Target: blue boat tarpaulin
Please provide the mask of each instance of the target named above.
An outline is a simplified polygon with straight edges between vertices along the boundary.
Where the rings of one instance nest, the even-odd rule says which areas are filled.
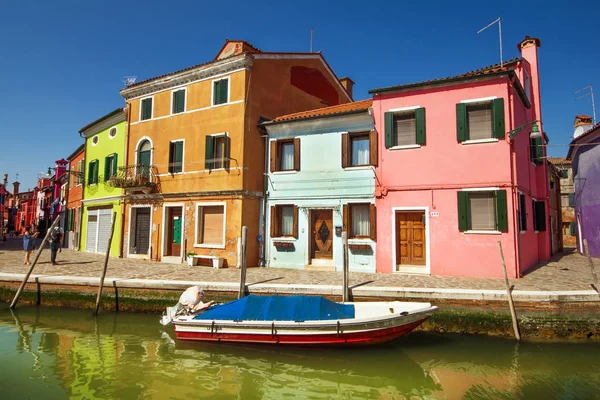
[[[250,295],[241,299],[213,307],[197,315],[194,319],[202,320],[269,321],[303,321],[349,319],[355,317],[354,305],[344,305],[329,300],[321,296],[262,296]]]

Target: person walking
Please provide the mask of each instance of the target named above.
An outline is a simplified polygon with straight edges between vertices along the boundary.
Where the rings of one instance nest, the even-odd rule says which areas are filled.
[[[51,265],[57,265],[56,260],[57,253],[61,248],[62,236],[62,230],[57,225],[53,230],[50,235],[51,260]]]
[[[23,236],[23,247],[25,252],[24,259],[24,265],[30,265],[30,256],[32,251],[34,247],[34,242],[40,232],[36,232],[31,235],[31,226],[27,226],[25,232]]]

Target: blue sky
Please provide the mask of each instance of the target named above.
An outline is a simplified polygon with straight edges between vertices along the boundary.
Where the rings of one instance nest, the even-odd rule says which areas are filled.
[[[365,99],[372,88],[454,75],[499,62],[499,51],[497,27],[476,35],[477,31],[498,17],[502,18],[504,59],[520,56],[516,45],[527,34],[541,39],[542,47],[539,52],[544,129],[551,139],[550,156],[566,156],[567,147],[556,145],[569,143],[575,113],[592,113],[590,97],[578,101],[573,92],[591,83],[600,95],[598,42],[600,30],[597,20],[600,10],[599,1],[482,2],[408,1],[242,1],[219,2],[181,1],[17,1],[0,0],[0,175],[8,172],[11,183],[19,173],[22,191],[35,185],[38,173],[72,153],[82,142],[78,132],[81,127],[125,103],[119,94],[125,76],[136,76],[141,80],[211,60],[227,38],[246,40],[265,51],[309,51],[309,28],[314,28],[313,51],[321,50],[338,76],[349,76],[356,82],[354,99]]]

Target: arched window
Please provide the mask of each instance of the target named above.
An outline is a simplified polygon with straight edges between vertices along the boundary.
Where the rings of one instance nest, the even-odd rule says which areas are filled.
[[[149,167],[151,163],[151,144],[149,140],[144,140],[139,144],[138,151],[137,163],[141,168],[137,171],[140,172],[144,175],[148,176],[149,172]]]

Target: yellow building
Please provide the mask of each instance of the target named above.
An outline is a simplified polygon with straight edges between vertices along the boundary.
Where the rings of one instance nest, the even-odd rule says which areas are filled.
[[[350,102],[353,82],[347,78],[338,79],[320,53],[298,53],[262,52],[246,42],[227,40],[214,60],[175,72],[132,84],[120,92],[127,102],[128,137],[127,166],[120,171],[114,184],[125,189],[126,210],[123,243],[125,256],[145,258],[180,264],[189,252],[208,257],[203,260],[210,264],[222,261],[230,267],[239,265],[241,226],[248,226],[247,265],[255,266],[261,263],[264,211],[263,192],[265,176],[265,137],[256,126],[263,120],[286,114]]]

